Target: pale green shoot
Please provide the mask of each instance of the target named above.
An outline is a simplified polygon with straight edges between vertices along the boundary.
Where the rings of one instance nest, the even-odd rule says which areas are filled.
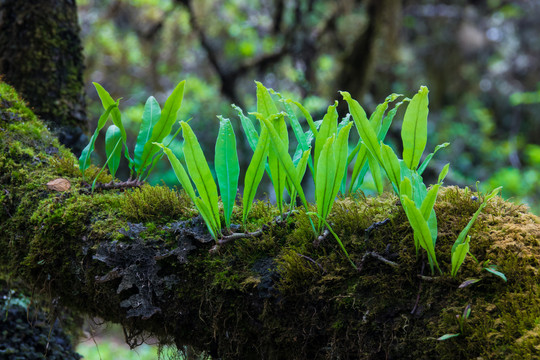
[[[472,227],[478,217],[480,213],[491,199],[495,197],[500,191],[503,187],[498,187],[486,196],[484,201],[479,207],[465,228],[461,232],[453,245],[451,252],[452,260],[452,269],[451,273],[453,277],[455,277],[460,267],[464,261],[465,257],[468,252],[468,245],[470,238],[467,234]],[[466,251],[464,256],[459,255],[464,248],[463,244],[466,244],[467,251]],[[454,258],[456,260],[454,263]]]

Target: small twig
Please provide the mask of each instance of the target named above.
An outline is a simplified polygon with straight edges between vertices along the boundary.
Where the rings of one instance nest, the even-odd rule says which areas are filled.
[[[390,221],[389,217],[379,222],[376,222],[371,225],[366,229],[365,230],[365,241],[368,241],[371,233],[373,230],[384,225]]]
[[[231,235],[225,236],[217,241],[217,245],[222,245],[234,240],[246,238],[258,237],[262,235],[264,230],[266,230],[266,226],[265,224],[262,228],[253,232],[243,233],[232,233]]]
[[[223,237],[217,241],[216,249],[211,250],[216,252],[220,245],[222,245],[232,241],[240,239],[258,237],[262,235],[272,224],[283,223],[282,216],[286,219],[292,214],[297,212],[297,210],[290,210],[273,218],[271,221],[265,224],[259,229],[253,232],[239,233],[233,233],[229,235]]]
[[[309,261],[318,266],[320,270],[324,273],[326,273],[325,269],[317,262],[313,259],[305,255],[299,253],[295,253],[299,256]]]
[[[361,271],[363,267],[364,263],[369,256],[370,256],[382,262],[395,268],[399,267],[399,264],[395,262],[389,260],[385,258],[381,255],[374,251],[367,251],[362,258],[358,267],[358,271]]]
[[[100,189],[107,190],[118,189],[122,189],[138,187],[142,186],[145,182],[140,180],[136,178],[134,179],[128,179],[127,181],[119,182],[114,182],[114,180],[108,183],[96,183],[94,190]],[[84,186],[88,188],[91,188],[91,184],[89,184],[85,182]]]

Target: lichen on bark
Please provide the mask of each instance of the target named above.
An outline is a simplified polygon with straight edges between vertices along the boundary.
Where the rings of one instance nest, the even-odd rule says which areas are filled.
[[[317,243],[304,210],[299,210],[283,222],[272,221],[279,212],[268,202],[256,202],[251,213],[254,223],[269,224],[258,238],[237,239],[220,247],[219,252],[209,252],[214,244],[185,193],[146,185],[138,190],[101,190],[91,194],[84,185],[72,154],[57,142],[5,84],[0,84],[0,180],[2,187],[0,214],[0,278],[15,280],[20,290],[43,289],[73,311],[123,324],[133,345],[143,335],[153,335],[163,344],[190,345],[222,359],[388,359],[536,358],[540,344],[540,219],[523,208],[497,198],[486,207],[471,230],[471,251],[480,263],[468,257],[456,279],[450,277],[450,247],[482,201],[482,195],[455,187],[442,188],[436,207],[439,229],[436,251],[444,276],[430,277],[426,258],[415,254],[412,230],[394,194],[374,198],[357,195],[337,200],[329,220],[360,270],[354,270],[331,235]],[[68,179],[72,187],[63,193],[48,189],[45,184],[58,176]],[[508,278],[508,283],[481,268],[488,262],[498,265]],[[455,318],[470,304],[472,314],[461,329]],[[444,341],[435,340],[441,335],[460,332],[460,336]],[[471,277],[481,281],[461,289],[459,285]],[[233,213],[233,223],[241,223],[241,210]],[[175,208],[173,217],[163,217],[169,207]],[[398,265],[394,266],[368,254],[375,254]]]

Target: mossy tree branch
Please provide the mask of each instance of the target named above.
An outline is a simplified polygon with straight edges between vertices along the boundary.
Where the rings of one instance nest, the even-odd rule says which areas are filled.
[[[481,264],[468,257],[456,280],[447,275],[429,283],[418,278],[426,259],[415,254],[412,231],[394,195],[388,194],[378,198],[351,197],[337,200],[329,219],[355,263],[363,265],[361,273],[352,268],[331,235],[315,246],[309,219],[303,209],[282,224],[271,222],[278,212],[272,205],[261,201],[254,204],[250,220],[251,232],[267,224],[260,236],[234,240],[215,253],[208,252],[215,244],[184,193],[146,185],[136,189],[103,189],[88,195],[74,159],[23,104],[11,88],[0,82],[0,277],[37,296],[53,298],[74,311],[122,324],[132,345],[151,334],[164,343],[187,345],[224,359],[324,359],[430,358],[449,359],[480,357],[501,359],[511,355],[529,359],[540,344],[540,276],[540,220],[522,208],[496,198],[490,203],[471,230],[471,251]],[[450,247],[479,205],[468,191],[452,187],[442,190],[436,206],[439,228],[436,251],[442,270],[450,273]],[[473,309],[460,337],[447,341],[435,341],[441,335],[460,331],[455,319],[469,303]],[[508,283],[481,269],[486,260],[498,265],[508,278]],[[59,192],[44,185],[60,176],[70,182],[71,189]],[[462,289],[457,288],[466,278],[478,278],[482,281]],[[233,222],[240,223],[241,209],[234,210]],[[105,175],[102,182],[113,180]],[[92,167],[87,174],[97,173]]]

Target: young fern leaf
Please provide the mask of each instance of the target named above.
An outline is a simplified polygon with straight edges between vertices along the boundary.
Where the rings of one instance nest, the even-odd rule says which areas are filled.
[[[335,176],[333,180],[333,183],[331,195],[331,202],[328,209],[327,214],[329,214],[332,208],[335,199],[338,193],[342,183],[342,181],[345,176],[347,166],[348,142],[350,130],[353,124],[354,123],[350,122],[342,128],[338,133],[336,140],[333,146],[334,157],[335,161]]]
[[[269,147],[268,162],[272,176],[272,181],[274,186],[274,190],[276,194],[276,205],[281,215],[283,212],[283,197],[286,184],[287,172],[284,167],[280,158],[279,151],[275,146]],[[270,116],[270,121],[279,136],[285,150],[288,155],[288,145],[289,141],[288,138],[287,127],[284,120],[284,116],[282,114],[275,116]],[[271,137],[272,139],[272,133],[270,133]]]
[[[282,99],[281,101],[285,110],[287,114],[288,119],[294,134],[298,142],[298,146],[297,148],[302,156],[305,151],[311,148],[310,144],[308,142],[306,135],[303,130],[297,118],[288,101]],[[309,166],[311,173],[314,174],[313,162],[311,156],[309,156],[307,166]],[[293,158],[293,162],[296,160]]]
[[[127,145],[127,137],[125,129],[121,120],[121,114],[118,105],[120,99],[115,102],[111,96],[99,83],[93,82],[104,109],[108,109],[111,105],[116,104],[117,106],[113,108],[111,112],[113,123],[120,129],[122,141],[125,149],[124,156],[128,162],[130,170],[134,169],[133,168],[133,159],[131,159]]]
[[[276,105],[270,94],[269,90],[261,83],[256,81],[257,92],[257,113],[253,113],[261,120],[266,119],[270,119],[279,135],[286,148],[288,148],[288,138],[287,127],[282,114],[278,116],[278,110]],[[283,197],[287,176],[284,168],[279,159],[275,147],[269,147],[268,154],[268,164],[270,172],[270,176],[276,195],[276,205],[280,213],[283,214]]]
[[[85,178],[85,172],[91,164],[91,155],[94,150],[96,140],[100,131],[105,125],[112,110],[118,106],[118,103],[114,103],[107,108],[103,114],[99,118],[97,127],[89,142],[83,150],[79,158],[79,167],[81,171],[83,179]]]
[[[163,149],[164,153],[168,157],[169,161],[178,180],[197,208],[201,216],[205,222],[210,233],[215,240],[217,240],[219,232],[215,225],[215,222],[211,213],[208,208],[202,200],[196,196],[195,191],[193,187],[189,176],[184,167],[178,159],[170,149],[162,144],[158,143],[153,143],[159,148]]]
[[[259,135],[256,130],[252,122],[249,118],[245,116],[241,108],[233,104],[232,106],[238,113],[239,119],[240,117],[242,127],[244,131],[249,144],[253,151],[255,151],[259,139]]]
[[[380,145],[375,132],[367,118],[365,111],[362,108],[357,101],[352,99],[351,95],[347,92],[342,91],[341,94],[348,104],[350,112],[355,122],[356,127],[360,137],[367,148],[367,149],[380,164],[384,163],[383,162],[381,155]]]
[[[456,276],[459,269],[463,263],[470,248],[469,244],[471,237],[467,236],[466,240],[458,245],[452,253],[451,256],[451,276],[454,277]]]
[[[437,268],[438,271],[442,274],[437,262],[432,238],[428,224],[418,208],[417,210],[415,203],[406,195],[401,194],[401,202],[414,233],[414,236],[418,238],[420,246],[425,249],[430,259],[430,264],[432,272],[434,272],[433,265]]]
[[[162,149],[167,157],[178,180],[190,198],[191,200],[195,202],[196,195],[190,179],[184,167],[173,152],[169,148],[162,144],[158,143],[154,143],[155,146]]]
[[[457,246],[464,243],[466,237],[469,231],[478,217],[480,213],[492,198],[496,196],[503,187],[498,187],[485,197],[484,201],[479,207],[465,228],[461,232],[453,245],[452,249],[452,253],[456,251]]]
[[[159,121],[161,114],[161,109],[156,99],[151,95],[147,100],[145,104],[141,123],[135,146],[134,152],[134,156],[135,172],[139,175],[144,147],[150,140],[151,138],[152,131],[155,125]]]
[[[419,92],[414,96],[409,104],[405,113],[401,131],[401,135],[403,143],[403,159],[408,168],[416,171],[427,142],[427,132],[428,104],[428,88],[422,85]]]
[[[264,119],[260,118],[269,134],[279,160],[286,174],[291,181],[299,196],[305,208],[308,209],[308,205],[302,188],[300,182],[297,171],[289,154],[287,148],[285,144],[282,140],[280,135],[272,124],[271,119]]]
[[[261,134],[256,148],[246,172],[244,182],[244,188],[242,202],[243,200],[243,224],[246,225],[247,217],[249,213],[259,185],[263,177],[267,156],[268,154],[269,140],[268,130],[264,126],[261,130]]]
[[[117,150],[117,149],[121,149],[121,144],[122,142],[120,138],[116,143],[112,150],[112,154],[109,156],[108,157],[106,162],[102,167],[101,169],[95,177],[95,178],[92,184],[91,191],[93,194],[97,180],[106,167],[109,163],[114,154]]]
[[[315,196],[317,207],[317,212],[319,216],[319,220],[318,233],[322,232],[323,221],[328,215],[328,209],[332,200],[332,192],[333,184],[336,174],[335,162],[333,144],[335,140],[335,135],[332,135],[327,139],[319,156],[316,169],[315,190]]]
[[[419,175],[422,175],[426,168],[429,163],[438,150],[445,148],[451,144],[447,142],[436,146],[433,152],[431,153],[427,156],[426,157],[420,166],[417,171]]]
[[[220,126],[218,136],[215,147],[215,168],[224,209],[224,215],[226,227],[230,229],[230,221],[235,201],[238,183],[240,169],[236,147],[236,140],[233,127],[229,119],[218,116],[220,122]]]
[[[318,128],[317,130],[316,122],[314,122],[312,117],[309,112],[305,109],[303,105],[302,105],[298,102],[288,99],[286,101],[287,103],[291,103],[297,106],[305,117],[312,134],[316,137],[317,137],[318,133]]]
[[[400,192],[401,174],[400,169],[399,160],[394,152],[391,147],[381,142],[381,155],[384,162],[383,166],[388,178],[391,182],[393,186],[395,193],[399,196]]]
[[[298,181],[301,183],[305,174],[308,163],[310,156],[311,149],[304,151],[296,166],[296,170]],[[287,177],[287,183],[288,181],[287,189],[290,190],[291,205],[290,208],[292,208],[295,203],[297,193],[295,187],[291,181],[289,177]]]
[[[105,145],[106,155],[109,160],[108,165],[109,171],[113,178],[115,177],[120,163],[122,147],[116,145],[122,141],[120,129],[116,125],[111,125],[107,130],[106,134]]]
[[[220,220],[218,202],[218,194],[217,187],[201,147],[196,136],[191,128],[187,123],[182,121],[181,124],[184,140],[184,155],[189,174],[198,191],[200,197],[202,201],[207,208],[210,221],[217,235],[220,231],[221,227]]]
[[[336,110],[338,103],[336,100],[334,104],[328,107],[327,112],[323,118],[322,123],[320,127],[317,135],[315,139],[314,158],[314,165],[315,171],[317,174],[317,168],[320,154],[328,138],[333,135],[337,134],[337,123],[338,115]]]
[[[366,147],[362,145],[361,138],[355,149],[359,148],[357,159],[354,164],[353,171],[349,188],[349,192],[356,191],[361,185],[369,167],[366,165],[367,157],[367,151]],[[385,138],[390,126],[399,108],[405,100],[396,104],[393,109],[390,110],[387,115],[383,118],[381,127],[377,135],[377,141],[382,142]],[[381,165],[392,183],[395,192],[399,195],[399,188],[400,180],[394,183],[391,177],[393,175],[387,174],[389,169],[384,162]],[[391,94],[386,98],[385,103],[392,102],[398,97],[403,95],[397,94]],[[382,153],[383,149],[381,147],[381,156],[385,156]],[[389,159],[383,158],[383,162]],[[372,123],[373,115],[371,120],[370,118],[370,123]],[[350,157],[349,163],[353,160]],[[389,152],[386,156],[390,156]],[[397,179],[400,179],[398,175]]]
[[[174,123],[176,122],[177,114],[181,106],[184,94],[185,80],[179,83],[173,91],[166,101],[163,109],[161,112],[159,120],[155,124],[153,128],[150,140],[144,145],[142,154],[140,158],[140,165],[138,168],[137,174],[139,177],[143,174],[146,167],[151,164],[153,156],[159,151],[159,148],[152,143],[161,143],[171,131]]]

